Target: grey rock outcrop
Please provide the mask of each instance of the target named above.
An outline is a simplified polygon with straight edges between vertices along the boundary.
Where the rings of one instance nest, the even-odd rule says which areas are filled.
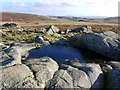
[[[49,45],[50,43],[48,42],[52,41],[45,36],[36,36],[35,38],[35,42],[38,46],[38,44]]]
[[[42,36],[36,36],[35,39],[35,43],[38,43],[43,44],[45,42]]]
[[[51,35],[55,33],[58,33],[60,31],[58,27],[57,29],[57,27],[52,25],[52,27],[51,25],[48,29],[47,27],[47,34]]]
[[[3,60],[2,61],[2,65],[5,66],[11,66],[17,64],[21,64],[22,56],[26,56],[28,53],[28,51],[36,47],[32,44],[26,44],[18,43],[14,43],[14,45],[8,48],[4,49],[4,53],[2,58]],[[5,54],[5,58],[4,56]]]
[[[73,88],[73,85],[71,76],[64,70],[60,70],[56,72],[52,80],[49,82],[47,87],[45,88]],[[63,78],[63,76],[64,76],[64,77]]]
[[[24,62],[28,67],[29,65],[29,68],[33,71],[36,78],[37,82],[39,86],[39,87],[44,88],[45,87],[47,82],[51,79],[52,79],[54,74],[58,69],[58,65],[55,61],[48,57],[41,57],[43,58],[35,59],[29,59]]]
[[[71,32],[75,32],[88,33],[93,33],[92,28],[91,26],[84,26],[82,27],[76,28],[71,31]]]
[[[101,54],[109,57],[115,59],[120,60],[120,55],[119,57],[120,53],[120,36],[117,34],[111,31],[106,31],[108,32],[98,33],[90,33],[79,35],[74,36],[70,38],[69,39],[70,42],[75,46],[81,48],[86,48]]]
[[[61,39],[56,41],[55,41],[50,44],[56,45],[65,46],[71,46],[71,44],[67,41],[69,40]]]
[[[107,64],[114,68],[120,68],[120,62],[118,61],[109,61]]]
[[[30,69],[25,65],[21,64],[22,65],[15,65],[11,67],[7,67],[2,69],[2,88],[39,88],[37,85],[37,84],[34,79],[34,76]]]
[[[102,71],[100,66],[98,65],[100,64],[87,64],[81,69],[86,72],[90,80],[91,84],[91,88],[103,88],[104,82],[104,75]]]
[[[83,89],[86,88],[90,88],[91,86],[91,82],[90,84],[89,78],[88,78],[86,73],[82,71],[77,69],[78,68],[74,68],[70,66],[68,66],[66,70],[62,69],[58,70],[55,74],[52,80],[50,80],[46,88],[79,88]]]

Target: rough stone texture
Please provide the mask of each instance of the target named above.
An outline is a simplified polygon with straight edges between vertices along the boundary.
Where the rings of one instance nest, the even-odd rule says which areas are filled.
[[[76,28],[71,31],[71,32],[75,32],[88,33],[93,33],[92,28],[91,26],[84,26],[82,27]]]
[[[15,64],[21,64],[21,56],[20,52],[18,48],[11,48],[7,49],[9,51],[7,52],[3,52],[4,56],[3,54],[2,60],[3,58],[2,62],[2,66],[11,66]]]
[[[3,60],[2,65],[5,66],[11,66],[17,64],[21,64],[22,55],[23,56],[24,56],[28,54],[28,51],[34,48],[35,48],[33,44],[26,44],[18,43],[14,43],[14,45],[4,50],[4,55],[5,53],[8,58],[6,60],[3,56]]]
[[[106,31],[102,33],[99,34],[103,35],[115,38],[118,37],[119,39],[119,35],[111,31]]]
[[[104,72],[105,76],[109,71],[113,69],[112,66],[106,63],[102,63],[100,64],[102,71]]]
[[[59,40],[51,43],[55,45],[66,46],[71,46],[71,45],[68,41],[64,39],[61,39]]]
[[[116,68],[112,70],[108,73],[107,80],[107,88],[114,88],[115,89],[116,88],[120,88],[120,68]]]
[[[76,69],[78,68],[74,68],[70,66],[67,68],[67,71],[72,78],[73,80],[73,84],[74,88],[90,88],[91,86],[90,80],[89,79],[86,73],[81,70]]]
[[[43,44],[45,42],[42,36],[36,36],[35,39],[35,43],[38,43]]]
[[[34,41],[37,49],[37,46],[42,45],[40,44],[45,45],[49,45],[50,43],[48,42],[52,41],[45,36],[37,36],[35,37],[35,41]]]
[[[90,88],[91,86],[89,79],[86,74],[86,73],[82,71],[77,69],[78,68],[74,68],[70,66],[68,66],[68,68],[66,70],[62,69],[58,70],[55,74],[52,80],[48,83],[47,88],[83,88],[81,89],[86,88]]]
[[[60,31],[57,27],[52,25],[53,26],[50,26],[47,30],[47,34],[52,35],[50,34],[57,33]]]
[[[0,70],[0,75],[2,75],[0,78],[0,82],[2,85],[2,87],[0,85],[0,88],[74,88],[84,89],[102,88],[104,83],[104,75],[99,65],[97,64],[81,63],[76,60],[70,61],[70,65],[72,66],[67,65],[63,66],[59,68],[59,67],[57,63],[52,59],[48,57],[36,58],[26,58],[25,60],[21,61],[22,60],[22,56],[24,56],[28,54],[28,51],[35,47],[35,43],[14,43],[13,45],[7,46],[2,45],[3,51],[1,49],[0,52],[2,54],[0,58],[3,58],[3,60],[0,60],[0,61],[3,65],[3,67],[0,67],[1,71]],[[109,61],[111,62],[106,62],[103,66],[105,69],[105,71],[107,67],[107,73],[105,73],[107,80],[106,87],[111,88],[120,88],[120,62],[118,61]],[[94,36],[95,35],[96,36],[92,38],[94,38],[89,40],[93,40],[88,42],[92,44],[87,44],[87,45],[84,43],[85,46],[89,45],[93,46],[93,44],[94,39],[97,40],[101,40],[100,41],[98,44],[94,44],[95,45],[103,45],[106,47],[108,47],[108,42],[110,43],[109,47],[107,50],[112,52],[113,53],[115,51],[111,51],[115,49],[117,51],[114,47],[118,48],[120,44],[119,43],[119,36],[116,34],[110,31],[106,32],[92,35]],[[66,41],[62,40],[64,41],[57,43],[63,45],[66,43]],[[81,37],[83,38],[85,34],[84,35],[78,36],[78,43],[79,41],[80,43],[79,39],[80,41],[79,37]],[[107,38],[107,44],[102,42]],[[113,41],[109,41],[109,39],[111,40],[115,40]],[[117,54],[119,58],[119,53],[117,53]],[[92,36],[88,37],[86,38],[91,38],[91,37]],[[92,34],[88,34],[88,36],[90,35]],[[112,47],[110,45],[114,45]],[[117,56],[115,55],[113,54],[113,56]],[[106,50],[104,47],[103,48]],[[109,49],[110,47],[110,51]]]
[[[113,68],[120,68],[120,62],[118,61],[109,61],[107,64],[111,65]]]
[[[102,88],[104,83],[104,75],[99,65],[97,64],[86,64],[85,67],[82,68],[82,70],[86,72],[90,80],[91,84],[91,88]]]
[[[41,57],[43,58],[35,59],[29,59],[24,62],[25,64],[29,66],[32,71],[33,71],[37,81],[38,85],[42,88],[44,88],[46,84],[49,80],[53,78],[54,73],[58,70],[58,65],[55,61],[48,57]]]
[[[67,70],[60,70],[56,72],[52,80],[49,82],[47,87],[45,88],[73,88],[72,78],[71,77],[66,71]]]
[[[34,79],[33,73],[31,71],[26,65],[20,64],[22,65],[16,65],[11,67],[7,67],[2,69],[2,88],[38,88],[38,87]]]
[[[117,34],[111,31],[106,31],[108,32],[99,33],[101,34],[95,33],[90,33],[79,35],[74,36],[70,38],[69,39],[74,46],[81,48],[87,48],[91,50],[101,54],[109,57],[112,58],[119,60],[120,60],[120,55],[119,57],[120,53],[120,36]]]

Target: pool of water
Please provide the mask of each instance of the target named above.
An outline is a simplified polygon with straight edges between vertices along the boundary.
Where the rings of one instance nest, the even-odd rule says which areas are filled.
[[[36,49],[32,49],[29,53],[28,59],[29,58],[39,58],[45,56],[51,57],[51,58],[55,60],[59,63],[63,63],[68,62],[71,60],[76,60],[76,59],[80,61],[78,62],[84,63],[85,61],[84,62],[83,57],[80,52],[80,51],[72,47],[68,46],[61,46],[51,45],[47,45],[49,46],[44,46],[40,48]]]

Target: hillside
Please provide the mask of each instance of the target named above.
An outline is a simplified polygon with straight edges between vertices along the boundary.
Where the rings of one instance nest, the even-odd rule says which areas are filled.
[[[2,21],[5,22],[11,21],[14,22],[12,21],[17,22],[15,21],[22,22],[37,22],[40,21],[38,22],[43,21],[62,21],[62,19],[53,18],[45,16],[38,15],[32,14],[18,13],[2,12],[0,12],[0,15],[2,15]]]
[[[26,28],[41,28],[41,27],[43,28],[48,27],[52,25],[53,25],[57,26],[60,30],[64,30],[77,28],[82,26],[87,25],[92,26],[94,32],[95,31],[105,31],[109,30],[116,31],[120,30],[118,28],[118,24],[116,23],[105,23],[105,21],[107,22],[111,20],[112,19],[108,19],[110,18],[103,20],[105,19],[98,19],[100,20],[94,19],[83,18],[77,17],[79,18],[75,17],[69,17],[69,15],[66,19],[66,17],[61,17],[55,16],[57,17],[51,17],[38,15],[32,14],[16,13],[5,12],[1,12],[0,15],[2,15],[2,22],[0,22],[1,25],[8,22],[11,22],[19,24],[21,27]]]
[[[104,21],[104,22],[113,23],[118,23],[118,22],[120,18],[120,17],[107,17],[109,18],[105,18]]]
[[[66,16],[54,16],[52,17],[63,19],[71,20],[81,22],[87,22],[100,23],[116,23],[117,25],[119,18],[120,20],[120,17],[101,17],[103,16],[99,17],[101,16],[97,17],[98,16],[94,17],[95,16],[91,17],[93,16],[89,17],[80,17]]]

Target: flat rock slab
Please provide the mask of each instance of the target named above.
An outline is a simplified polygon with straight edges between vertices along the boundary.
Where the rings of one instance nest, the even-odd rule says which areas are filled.
[[[101,54],[108,57],[118,60],[120,60],[120,35],[117,34],[111,31],[105,31],[107,32],[99,33],[90,33],[79,35],[74,36],[70,38],[69,39],[70,42],[75,46],[81,48],[86,48]]]

